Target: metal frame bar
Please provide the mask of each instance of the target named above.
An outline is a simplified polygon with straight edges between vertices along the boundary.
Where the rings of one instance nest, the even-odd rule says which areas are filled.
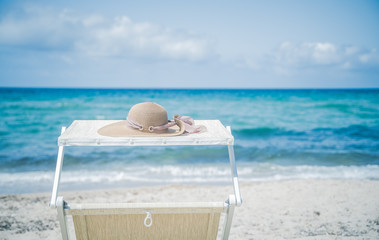
[[[242,199],[239,186],[238,175],[237,169],[235,161],[234,148],[234,143],[228,145],[229,158],[230,162],[232,178],[232,181],[234,189],[235,203],[238,207],[241,206],[242,202]],[[226,127],[230,134],[231,134],[231,130],[230,126],[228,126]]]
[[[224,222],[224,231],[222,237],[223,240],[227,240],[229,238],[230,230],[231,229],[234,212],[235,206],[236,206],[235,197],[234,195],[229,195],[229,199],[225,202],[228,204],[228,208],[226,214],[226,218]]]
[[[58,218],[60,225],[62,237],[63,240],[69,240],[68,234],[68,230],[67,223],[64,210],[65,206],[65,201],[64,203],[63,197],[58,197],[56,203],[57,210],[58,216]]]
[[[60,180],[62,170],[64,154],[64,146],[59,146],[57,160],[56,169],[55,174],[53,187],[51,199],[50,203],[50,207],[52,208],[57,207],[57,197]],[[66,128],[67,127],[62,127],[61,130],[61,134],[63,134],[65,132]]]

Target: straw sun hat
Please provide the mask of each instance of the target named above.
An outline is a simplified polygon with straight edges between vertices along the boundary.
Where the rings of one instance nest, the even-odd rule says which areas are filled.
[[[185,116],[175,115],[173,120],[168,120],[167,112],[161,105],[150,102],[145,102],[143,103],[139,103],[135,105],[130,109],[126,120],[116,122],[105,126],[99,129],[98,132],[100,135],[112,137],[159,137],[176,136],[185,133],[197,133],[206,131],[205,126],[195,126],[194,121],[191,117]]]

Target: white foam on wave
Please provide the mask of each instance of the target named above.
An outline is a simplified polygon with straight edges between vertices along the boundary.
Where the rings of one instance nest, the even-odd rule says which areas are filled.
[[[198,165],[173,165],[153,166],[149,165],[141,166],[131,166],[126,168],[114,170],[105,170],[63,171],[61,178],[61,182],[60,189],[65,190],[97,189],[106,188],[133,187],[144,185],[189,184],[197,184],[201,185],[206,184],[228,184],[231,180],[231,173],[228,164],[208,165]],[[275,181],[280,180],[305,179],[368,179],[379,180],[379,165],[355,166],[310,166],[306,165],[300,166],[283,166],[265,163],[255,164],[242,163],[238,165],[238,170],[240,182]],[[51,191],[54,177],[54,172],[45,172],[38,171],[34,172],[0,173],[0,193],[6,194],[13,193],[44,192]]]
[[[379,180],[379,165],[353,166],[311,166],[307,165],[293,166],[285,166],[266,164],[261,164],[253,168],[249,169],[253,171],[246,176],[244,180],[248,182],[253,181],[264,181],[281,180],[304,179],[354,179],[361,180],[366,179]]]

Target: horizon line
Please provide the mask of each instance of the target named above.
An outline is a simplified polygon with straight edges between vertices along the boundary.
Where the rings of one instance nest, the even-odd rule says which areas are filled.
[[[34,86],[30,87],[26,86],[0,86],[0,89],[63,89],[71,89],[94,90],[379,90],[379,87],[347,87],[343,88],[335,87],[336,88],[318,87],[314,88],[310,87],[304,88],[300,87],[296,87],[290,88],[291,87],[279,88],[203,88],[199,87],[199,88],[195,87],[189,88],[182,87],[174,88],[165,88],[159,87],[155,88],[133,87],[58,87],[60,86],[54,87],[45,87],[47,86],[42,87]]]

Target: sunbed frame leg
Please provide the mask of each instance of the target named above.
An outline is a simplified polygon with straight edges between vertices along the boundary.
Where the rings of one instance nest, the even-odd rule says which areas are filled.
[[[56,207],[56,204],[58,191],[60,179],[62,169],[64,153],[64,146],[60,146],[58,150],[58,152],[56,168],[55,174],[53,187],[51,199],[50,203],[50,207],[52,208]],[[61,131],[61,135],[66,129],[66,127],[62,127]]]
[[[228,207],[226,217],[224,224],[225,225],[224,228],[223,240],[227,240],[229,238],[230,230],[232,225],[232,221],[234,213],[234,211],[236,204],[235,200],[235,196],[231,195],[229,195],[228,203]]]
[[[235,160],[234,149],[233,144],[229,144],[228,147],[229,157],[231,169],[232,178],[234,190],[235,200],[236,206],[238,206],[238,207],[242,204],[242,200],[240,192],[238,177],[238,174]],[[231,133],[231,129],[230,126],[227,126],[227,130]]]
[[[68,231],[66,219],[64,212],[65,203],[63,199],[63,197],[58,197],[56,203],[57,210],[58,214],[58,218],[60,225],[62,235],[62,239],[65,240],[69,240],[68,235]]]

